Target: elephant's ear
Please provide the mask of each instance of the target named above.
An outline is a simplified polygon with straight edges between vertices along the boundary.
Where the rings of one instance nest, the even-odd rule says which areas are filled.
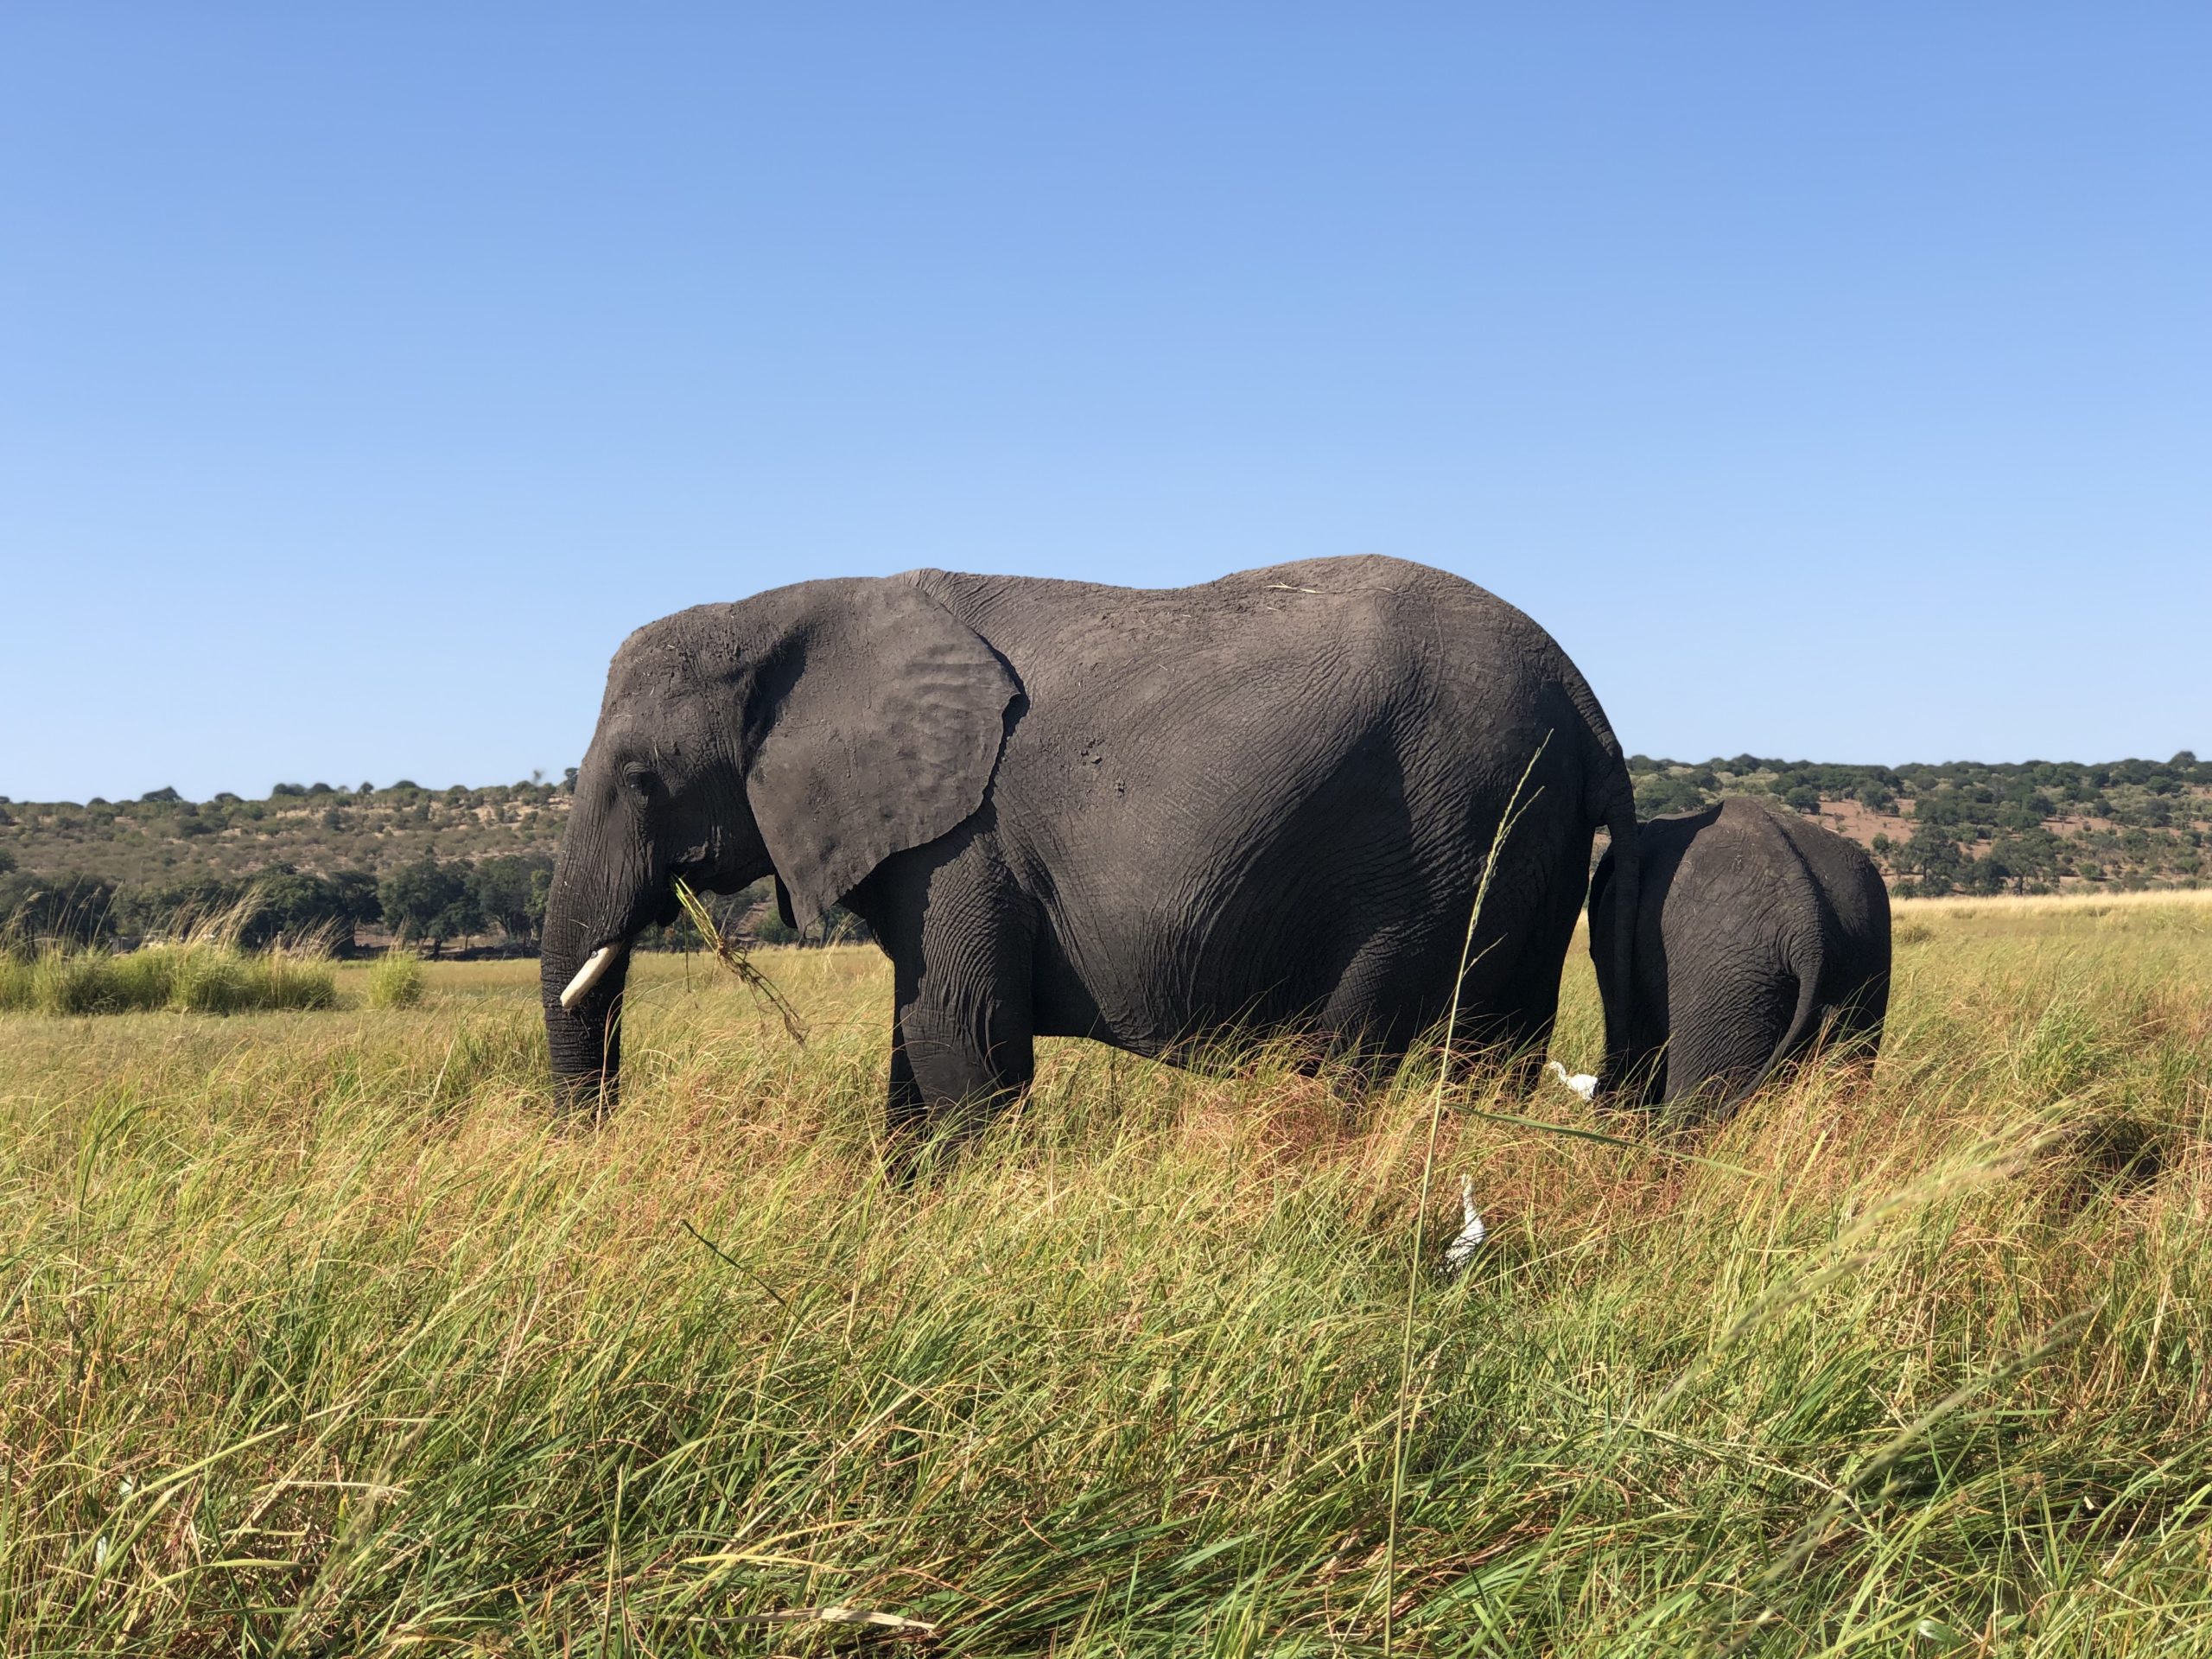
[[[791,914],[799,922],[817,919],[891,855],[944,836],[977,810],[989,785],[1005,733],[1005,712],[1020,688],[985,641],[905,576],[835,585],[764,667],[747,723],[755,735],[746,791],[770,857],[790,894]]]

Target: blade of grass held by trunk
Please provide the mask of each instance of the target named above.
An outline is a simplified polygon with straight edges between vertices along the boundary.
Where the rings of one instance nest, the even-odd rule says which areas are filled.
[[[802,1049],[807,1045],[807,1029],[793,1007],[770,979],[750,961],[748,954],[722,934],[707,907],[687,882],[678,877],[675,884],[676,895],[684,912],[717,960],[739,978],[750,992],[779,1016],[788,1036]]]

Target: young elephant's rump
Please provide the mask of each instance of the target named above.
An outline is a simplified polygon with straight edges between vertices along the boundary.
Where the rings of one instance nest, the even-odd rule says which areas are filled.
[[[1638,827],[1643,872],[1632,995],[1626,999],[1627,1065],[1611,1083],[1624,1103],[1655,1104],[1701,1100],[1731,1110],[1777,1071],[1823,1039],[1849,1042],[1870,1055],[1879,1044],[1891,969],[1887,888],[1865,850],[1798,814],[1777,811],[1751,799],[1733,798],[1699,811],[1656,818]],[[1615,928],[1609,851],[1596,874],[1591,894],[1591,944],[1611,1025],[1621,1018],[1623,993],[1612,968]]]

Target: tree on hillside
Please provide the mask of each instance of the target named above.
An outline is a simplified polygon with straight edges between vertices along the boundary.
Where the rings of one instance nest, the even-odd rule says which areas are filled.
[[[540,855],[504,855],[482,859],[475,864],[468,880],[475,906],[484,919],[516,944],[525,947],[534,944],[543,911],[543,893],[550,890],[551,861]]]
[[[377,919],[381,906],[363,918],[364,884],[373,880],[363,873],[351,873],[344,886],[335,879],[283,869],[262,874],[248,880],[241,900],[246,915],[238,942],[253,949],[280,942],[328,941],[335,946],[351,947],[358,921]]]
[[[435,957],[447,940],[467,937],[480,922],[465,869],[427,856],[386,874],[378,883],[378,897],[384,920],[404,940],[427,942]]]
[[[1669,773],[1643,777],[1635,786],[1635,809],[1639,817],[1647,818],[1668,814],[1694,810],[1705,804],[1704,794],[1688,778]]]
[[[1918,892],[1927,896],[1939,896],[1951,891],[1965,871],[1967,861],[1948,829],[1931,823],[1917,823],[1910,840],[1901,847],[1892,847],[1891,855],[1897,868],[1919,875]]]
[[[230,913],[237,906],[241,884],[216,876],[205,874],[132,888],[122,895],[118,906],[118,927],[122,932],[144,939],[173,938]]]
[[[204,875],[127,890],[115,906],[119,931],[143,938],[177,938],[202,928],[214,929],[248,950],[264,949],[276,944],[325,941],[341,950],[351,946],[358,926],[376,923],[381,913],[373,875],[354,870],[326,878],[280,866],[239,878]]]
[[[0,944],[26,945],[48,940],[67,944],[93,944],[112,938],[117,884],[103,878],[73,874],[48,877],[28,871],[0,874]]]
[[[353,930],[378,924],[383,918],[377,875],[371,871],[356,869],[336,872],[330,879],[339,914],[343,918],[350,937]]]

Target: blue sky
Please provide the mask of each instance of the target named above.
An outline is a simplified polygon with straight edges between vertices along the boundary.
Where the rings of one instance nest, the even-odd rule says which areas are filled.
[[[0,564],[13,711],[0,733],[0,791],[27,799],[392,780],[499,782],[575,762],[588,741],[609,653],[631,626],[675,608],[804,578],[934,565],[1169,585],[1300,556],[1386,551],[1466,574],[1531,612],[1579,660],[1631,750],[1859,760],[2113,757],[2212,748],[2212,14],[2199,7],[510,6],[316,7],[11,6],[0,15]]]

